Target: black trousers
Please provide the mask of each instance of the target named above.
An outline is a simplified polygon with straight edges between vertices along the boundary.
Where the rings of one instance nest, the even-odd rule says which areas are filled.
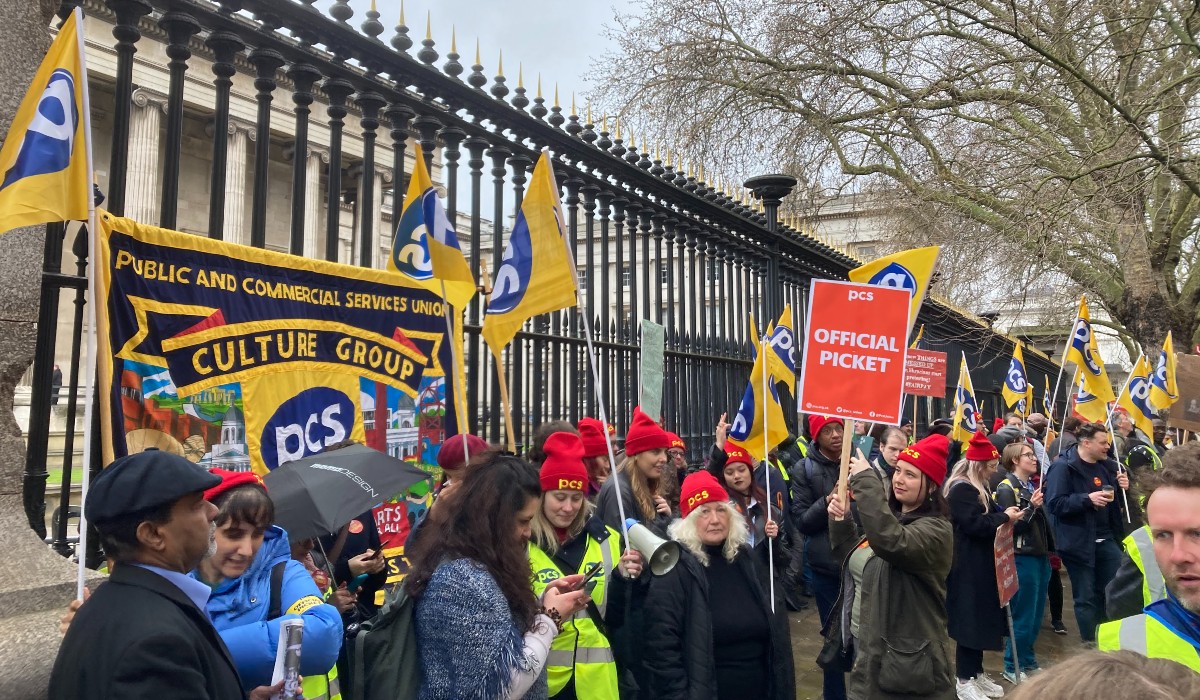
[[[956,675],[959,680],[969,680],[974,678],[983,672],[983,651],[966,647],[960,644],[956,644]]]
[[[1061,622],[1063,617],[1064,592],[1061,580],[1061,570],[1053,570],[1049,579],[1048,594],[1048,599],[1051,617],[1051,621],[1057,621]]]

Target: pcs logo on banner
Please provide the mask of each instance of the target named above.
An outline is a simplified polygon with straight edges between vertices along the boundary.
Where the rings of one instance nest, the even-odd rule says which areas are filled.
[[[262,457],[267,469],[273,469],[281,464],[321,452],[329,446],[346,440],[352,433],[355,422],[355,406],[343,392],[327,387],[322,386],[307,388],[284,402],[266,423],[260,439]]]

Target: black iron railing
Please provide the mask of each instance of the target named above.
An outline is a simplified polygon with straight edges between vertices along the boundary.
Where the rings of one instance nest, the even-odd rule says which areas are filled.
[[[330,153],[321,181],[326,191],[323,257],[339,259],[342,199],[355,197],[355,252],[349,259],[368,266],[390,231],[376,229],[374,171],[390,166],[393,210],[402,208],[408,138],[421,143],[429,165],[441,164],[450,220],[455,222],[472,266],[499,267],[507,220],[519,208],[528,175],[542,147],[550,148],[600,357],[603,396],[621,435],[637,400],[639,319],[664,324],[667,341],[663,410],[666,426],[686,439],[693,461],[704,456],[717,415],[736,410],[750,368],[748,314],[766,324],[790,303],[796,329],[803,329],[803,304],[811,278],[843,278],[859,261],[777,221],[777,207],[793,183],[773,177],[745,183],[763,207],[755,206],[659,156],[656,149],[623,140],[620,133],[536,94],[531,101],[523,85],[510,90],[504,75],[487,76],[478,60],[467,69],[452,48],[440,65],[437,45],[427,35],[414,55],[408,27],[399,24],[386,44],[378,13],[368,12],[360,31],[349,24],[355,12],[340,0],[324,14],[306,0],[91,0],[62,3],[61,17],[81,3],[89,17],[112,24],[116,62],[107,208],[119,215],[126,210],[134,59],[140,45],[149,40],[166,45],[169,85],[160,187],[161,216],[158,225],[206,230],[212,238],[227,238],[224,221],[232,81],[239,70],[254,77],[256,111],[249,240],[254,247],[266,245],[271,145],[286,145],[293,153],[288,251],[303,253],[309,202],[321,200],[305,170],[306,155],[316,144]],[[517,440],[526,441],[531,427],[547,420],[595,415],[593,383],[578,314],[562,312],[534,318],[507,351]],[[76,290],[75,339],[80,338],[87,251],[77,250],[74,274],[61,272],[62,227],[51,226],[47,242],[29,435],[25,500],[31,527],[43,531],[51,371],[61,289]],[[922,312],[927,346],[950,352],[953,384],[959,352],[966,350],[980,395],[993,404],[1012,346],[977,321],[930,301]],[[481,308],[477,299],[466,312],[467,408],[475,430],[491,441],[502,441],[498,380],[480,336]],[[212,168],[207,211],[207,225],[180,220],[180,173],[185,120],[198,114],[211,121]],[[198,73],[198,58],[211,69],[215,100],[199,105],[186,89],[185,75]],[[283,104],[290,94],[294,123],[272,123],[272,104]],[[79,341],[71,351],[70,410],[74,410]],[[932,412],[919,401],[919,421],[947,412],[945,399],[936,399]],[[53,537],[60,552],[69,550],[65,520]],[[327,127],[327,143],[313,144],[311,124]],[[1044,358],[1030,357],[1034,374],[1054,371]],[[69,485],[74,466],[68,449],[63,479]],[[357,135],[362,149],[348,152],[346,134]],[[487,174],[492,211],[484,212]],[[62,511],[70,504],[70,488],[63,488]],[[785,411],[794,426],[795,408],[790,402]],[[381,129],[391,142],[379,144]]]

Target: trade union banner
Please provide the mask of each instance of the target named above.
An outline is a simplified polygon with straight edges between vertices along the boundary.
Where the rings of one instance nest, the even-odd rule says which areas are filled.
[[[102,212],[100,218],[99,260],[101,391],[108,393],[103,418],[105,461],[152,446],[177,453],[205,467],[264,473],[281,464],[313,454],[349,438],[434,471],[443,436],[457,432],[453,403],[447,395],[447,368],[452,366],[441,299],[393,273],[312,260],[143,225]]]

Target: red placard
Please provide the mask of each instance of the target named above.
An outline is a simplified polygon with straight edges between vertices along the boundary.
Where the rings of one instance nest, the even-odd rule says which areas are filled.
[[[897,425],[901,418],[910,303],[910,292],[904,289],[829,280],[812,280],[810,291],[798,406],[802,412],[837,416]]]
[[[1013,534],[1014,526],[1012,522],[1007,522],[997,529],[994,545],[994,551],[996,566],[996,579],[1001,607],[1005,607],[1018,591],[1018,579],[1015,561]]]
[[[947,353],[937,351],[909,348],[906,354],[904,390],[907,394],[921,396],[942,397],[946,396],[947,362]]]

